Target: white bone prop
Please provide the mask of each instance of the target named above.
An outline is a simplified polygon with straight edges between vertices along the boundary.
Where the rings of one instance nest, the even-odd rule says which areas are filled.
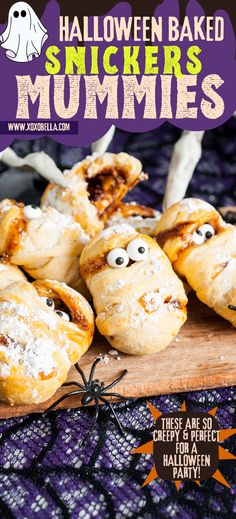
[[[167,183],[163,204],[163,208],[164,210],[184,198],[196,166],[201,157],[202,152],[201,143],[205,132],[200,132],[183,131],[180,138],[175,145],[174,150],[169,168]],[[184,169],[186,163],[188,167],[186,172]],[[232,117],[236,117],[236,112],[234,112]],[[182,197],[181,194],[181,182],[182,184]],[[187,149],[189,145],[191,145],[191,149]],[[192,152],[193,152],[193,156],[190,158]],[[182,167],[183,171],[181,171]]]
[[[37,152],[29,154],[23,158],[18,157],[16,153],[9,147],[4,150],[0,155],[0,160],[6,164],[11,167],[18,168],[25,166],[29,166],[38,172],[42,176],[51,182],[53,182],[63,187],[67,187],[67,183],[65,178],[61,171],[57,167],[53,159],[43,152]]]
[[[183,199],[186,193],[190,181],[194,172],[195,168],[201,157],[202,151],[201,143],[204,135],[204,131],[183,131],[180,138],[175,144],[173,153],[169,168],[166,189],[163,204],[163,211],[175,203]]]
[[[113,138],[115,131],[115,127],[116,126],[112,125],[105,135],[96,141],[91,145],[92,153],[96,153],[97,155],[101,155],[106,152]]]
[[[6,56],[11,60],[17,62],[30,62],[34,57],[37,58],[40,56],[43,46],[48,37],[47,30],[43,25],[30,5],[25,2],[17,2],[10,8],[8,18],[7,26],[4,32],[0,36],[0,43],[2,48],[6,49]]]

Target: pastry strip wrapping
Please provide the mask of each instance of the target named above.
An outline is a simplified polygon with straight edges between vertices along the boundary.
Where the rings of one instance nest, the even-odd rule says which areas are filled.
[[[54,184],[49,184],[42,198],[42,204],[53,207],[62,213],[71,215],[78,221],[84,230],[92,237],[103,228],[106,221],[115,210],[120,202],[129,190],[133,188],[136,184],[147,177],[142,171],[142,166],[139,160],[125,153],[111,154],[113,153],[106,153],[98,157],[92,155],[74,166],[72,170],[65,172],[65,177],[68,184],[68,189],[62,188]]]
[[[236,326],[236,313],[228,307],[236,305],[236,228],[232,225],[226,224],[214,207],[202,200],[196,199],[185,199],[171,207],[165,212],[157,224],[157,240],[171,261],[176,272],[181,278],[185,279],[195,292],[198,298],[226,319]]]
[[[81,255],[80,268],[81,273],[93,297],[93,301],[97,316],[96,323],[101,334],[105,335],[110,344],[121,351],[127,353],[140,355],[157,352],[167,346],[176,335],[186,319],[186,308],[187,300],[182,283],[175,274],[167,257],[153,239],[145,235],[140,235],[130,226],[124,224],[105,229],[86,245]],[[135,257],[135,239],[141,240],[137,244],[141,245],[140,250],[146,250],[146,260],[136,261],[128,258],[128,264],[123,268],[112,268],[108,263],[108,257],[111,258],[110,263],[115,265],[115,255],[118,250],[118,263],[122,262],[119,255],[127,262],[128,251],[130,256]]]
[[[19,269],[17,280],[16,267],[5,264],[5,284],[1,282],[1,268],[0,272],[0,399],[13,405],[22,404],[35,404],[48,400],[62,384],[66,380],[69,369],[88,349],[92,341],[94,330],[94,320],[93,313],[87,301],[79,294],[62,283],[54,281],[37,281],[32,284],[22,278],[22,274]]]
[[[83,283],[79,274],[79,258],[84,245],[90,238],[84,231],[78,222],[75,222],[71,216],[59,213],[56,209],[48,207],[41,208],[29,206],[6,199],[0,203],[0,254],[13,264],[22,267],[33,279],[55,279],[66,283],[79,291],[86,293],[86,288]]]

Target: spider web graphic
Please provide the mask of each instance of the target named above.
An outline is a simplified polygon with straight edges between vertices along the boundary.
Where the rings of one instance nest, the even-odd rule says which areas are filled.
[[[53,412],[46,417],[38,414],[27,417],[1,421],[0,458],[0,507],[1,517],[31,518],[36,517],[108,518],[139,517],[151,518],[156,517],[186,517],[191,518],[204,517],[233,517],[235,509],[236,475],[236,467],[234,462],[221,462],[220,467],[232,487],[232,493],[219,484],[209,480],[199,487],[190,482],[185,483],[178,496],[171,484],[159,479],[155,481],[147,488],[140,488],[152,463],[151,456],[140,459],[131,455],[130,451],[141,443],[150,440],[153,424],[145,400],[141,399],[137,402],[114,404],[118,416],[125,430],[125,437],[120,434],[107,406],[101,406],[99,420],[87,444],[80,448],[79,443],[93,419],[93,409],[83,409]],[[218,404],[218,420],[221,428],[233,427],[235,423],[235,388],[228,388],[203,392],[158,397],[149,400],[163,412],[177,411],[184,399],[188,409],[201,411],[209,409],[213,402]],[[222,445],[236,455],[235,439],[231,438]],[[200,516],[203,509],[205,515]]]
[[[78,446],[92,422],[95,411],[90,408],[52,412],[47,416],[37,415],[0,421],[0,519],[10,518],[23,519],[67,518],[78,519],[102,518],[123,519],[129,518],[160,519],[172,518],[179,519],[234,519],[236,510],[236,465],[234,461],[220,462],[220,469],[231,486],[231,491],[211,479],[199,487],[193,483],[185,483],[178,494],[172,484],[159,479],[143,489],[141,487],[153,463],[152,457],[131,456],[131,449],[151,440],[153,421],[144,399],[135,402],[113,405],[125,430],[125,436],[121,436],[107,406],[101,406],[99,419],[90,439],[82,448]],[[236,197],[236,120],[232,119],[222,127],[205,133],[203,144],[203,154],[188,190],[188,195],[201,197],[217,206],[234,204]],[[134,188],[128,199],[160,208],[165,187],[166,173],[175,142],[180,134],[179,130],[167,124],[163,128],[144,134],[128,134],[117,131],[111,147],[114,152],[125,151],[141,159],[144,165],[144,171],[150,172],[150,180]],[[217,419],[221,428],[234,428],[236,424],[236,388],[226,388],[176,395],[167,395],[147,399],[162,412],[178,411],[184,399],[189,410],[206,411],[218,405]],[[0,163],[0,197],[10,196],[10,189],[7,185],[7,177],[11,182],[11,196],[28,203],[36,203],[45,185],[36,175],[32,176],[28,173],[7,173],[5,166]],[[53,157],[61,169],[68,168],[89,153],[89,149],[67,148],[49,140],[43,139],[35,141],[15,141],[14,148],[21,156],[42,149]],[[235,437],[231,437],[221,445],[236,455]]]

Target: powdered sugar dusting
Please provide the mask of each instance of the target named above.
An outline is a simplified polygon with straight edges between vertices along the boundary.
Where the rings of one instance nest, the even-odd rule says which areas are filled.
[[[52,222],[59,225],[64,228],[69,228],[73,227],[74,228],[79,227],[81,226],[77,223],[75,221],[70,215],[66,215],[61,213],[54,208],[50,207],[43,207],[43,216],[49,218],[51,222]]]
[[[134,228],[129,225],[125,224],[119,224],[121,225],[116,225],[108,228],[102,231],[101,236],[105,239],[109,239],[111,236],[116,235],[130,234],[133,235],[133,236],[138,234],[134,229]]]
[[[6,322],[8,316],[4,315],[3,311],[4,312],[8,312],[12,314],[10,318],[14,316],[16,316],[27,317],[29,314],[26,308],[21,305],[18,304],[14,301],[1,301],[0,304],[0,321]]]
[[[213,208],[210,204],[203,200],[192,198],[186,198],[179,202],[179,207],[184,210],[187,210],[190,214],[196,211],[200,210],[204,210],[209,211],[213,210]]]
[[[110,218],[107,223],[106,226],[122,225],[124,223],[131,226],[138,232],[152,236],[154,236],[156,232],[156,225],[159,220],[162,214],[156,211],[153,217],[143,217],[142,215],[138,215],[124,216],[120,210],[118,209]],[[131,202],[130,205],[137,205]]]
[[[8,364],[4,362],[0,362],[0,378],[4,379],[8,377],[10,374],[10,368]]]
[[[48,325],[51,329],[55,330],[57,325],[57,318],[55,314],[53,314],[53,311],[38,311],[35,316],[34,320],[36,321],[37,320],[43,322]]]
[[[154,290],[147,293],[143,296],[140,298],[140,302],[144,307],[146,312],[150,314],[156,311],[160,306],[164,304],[168,304],[168,308],[177,309],[179,308],[179,303],[178,301],[174,299],[172,295],[170,295],[170,288],[168,287],[162,287],[158,290]]]
[[[121,287],[125,286],[126,283],[124,279],[117,279],[115,282],[115,288],[123,288]]]
[[[159,307],[163,302],[163,294],[161,290],[157,291],[152,291],[146,294],[143,298],[143,302],[145,303],[145,307],[148,312],[151,313],[158,309]]]
[[[7,212],[11,209],[13,205],[11,201],[6,199],[7,200],[3,200],[0,205],[0,212],[3,213]]]
[[[57,318],[52,311],[36,310],[32,312],[28,308],[10,301],[6,301],[0,303],[0,334],[1,338],[0,345],[0,352],[6,362],[14,366],[22,366],[29,377],[38,378],[40,374],[47,376],[53,372],[56,367],[56,362],[54,356],[57,348],[57,344],[53,340],[49,339],[46,332],[42,335],[38,328],[34,323],[45,322],[49,328],[56,327]],[[62,350],[61,351],[67,360],[68,360],[67,354]]]
[[[27,341],[18,342],[14,338],[5,336],[6,343],[0,345],[0,351],[9,363],[15,366],[24,366],[27,375],[33,378],[38,378],[39,374],[43,374],[46,376],[52,373],[56,366],[54,359],[55,345],[52,341],[41,338],[34,338],[28,333]],[[6,374],[6,370],[4,366],[5,372]]]
[[[54,357],[55,347],[54,343],[48,340],[38,338],[33,343],[27,345],[23,353],[23,365],[25,366],[27,374],[32,377],[37,378],[41,372],[46,376],[50,374],[55,368],[55,364]]]
[[[11,314],[10,319],[15,319],[18,315],[18,317],[22,317],[31,318],[32,323],[35,322],[43,322],[48,325],[52,329],[56,329],[57,322],[57,318],[51,309],[45,310],[34,308],[34,312],[31,316],[27,308],[20,305],[13,301],[4,301],[0,303],[0,320],[5,322],[9,321],[9,317],[1,313],[4,312],[8,312]],[[24,325],[23,320],[21,325]]]
[[[87,189],[87,182],[82,178],[81,178],[80,174],[76,171],[77,167],[75,166],[73,170],[69,170],[65,171],[65,176],[68,183],[68,188],[63,189],[57,186],[53,186],[47,193],[46,198],[44,198],[44,204],[47,206],[56,208],[61,214],[67,215],[78,216],[81,211],[89,214],[91,218],[97,218],[97,211],[95,206],[91,203],[89,199],[89,195]]]
[[[86,244],[90,239],[79,223],[75,221],[73,217],[67,214],[62,214],[56,209],[52,207],[48,207],[44,206],[43,208],[38,210],[42,213],[37,215],[36,209],[30,208],[35,214],[34,218],[27,219],[30,221],[29,225],[34,226],[30,228],[35,232],[42,227],[44,230],[52,233],[59,230],[61,234],[67,230],[76,230],[78,234],[79,240],[82,244]],[[29,209],[30,205],[24,209]]]

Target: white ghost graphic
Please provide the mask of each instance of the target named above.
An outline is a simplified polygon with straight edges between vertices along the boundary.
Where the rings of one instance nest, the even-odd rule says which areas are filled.
[[[27,2],[16,2],[9,11],[7,28],[0,36],[0,44],[6,51],[6,56],[10,59],[17,62],[25,62],[32,61],[33,57],[39,57],[43,46],[48,37],[47,31],[40,21],[33,9]]]

